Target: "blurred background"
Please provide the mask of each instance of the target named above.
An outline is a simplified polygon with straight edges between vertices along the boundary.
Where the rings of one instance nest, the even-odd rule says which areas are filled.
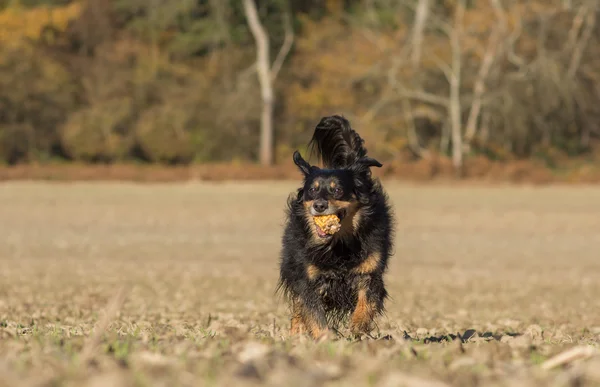
[[[598,0],[93,0],[0,0],[0,164],[9,165],[66,163],[93,164],[204,165],[214,163],[241,165],[289,165],[293,149],[303,149],[321,115],[344,114],[366,140],[370,152],[387,165],[384,173],[434,175],[443,173],[482,176],[509,164],[513,178],[534,169],[529,177],[547,180],[556,175],[598,176],[600,93],[600,27],[596,17]]]

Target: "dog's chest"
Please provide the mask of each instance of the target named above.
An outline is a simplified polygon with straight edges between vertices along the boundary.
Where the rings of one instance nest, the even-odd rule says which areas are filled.
[[[346,270],[327,270],[321,272],[314,284],[317,293],[325,305],[331,308],[340,308],[344,309],[352,306],[352,305],[357,293],[357,289],[358,281],[357,276]]]
[[[357,265],[363,260],[365,255],[359,243],[353,243],[350,245],[340,243],[323,250],[313,253],[306,254],[312,257],[313,264],[317,265],[321,269],[331,273],[330,277],[333,279],[346,274],[344,273]]]

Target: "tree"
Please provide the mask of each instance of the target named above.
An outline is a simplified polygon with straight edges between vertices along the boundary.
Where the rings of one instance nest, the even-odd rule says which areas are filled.
[[[261,91],[262,105],[259,158],[262,165],[269,165],[273,164],[273,120],[274,102],[275,98],[273,88],[273,84],[292,46],[294,37],[288,9],[286,8],[284,12],[285,39],[275,61],[271,65],[270,56],[270,50],[269,37],[264,27],[259,20],[258,14],[254,0],[243,0],[244,11],[250,29],[256,43],[256,52],[257,54],[256,65]]]
[[[411,41],[412,49],[411,59],[412,65],[415,68],[419,66],[421,59],[421,55],[425,28],[427,20],[429,9],[429,0],[419,0],[416,8],[415,17]]]

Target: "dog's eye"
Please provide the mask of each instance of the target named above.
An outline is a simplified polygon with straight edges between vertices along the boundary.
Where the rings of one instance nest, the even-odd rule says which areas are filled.
[[[314,187],[310,187],[312,188],[309,188],[308,192],[310,196],[314,196],[316,192],[316,189]]]
[[[343,192],[344,191],[340,188],[335,188],[333,192],[336,197],[338,197],[342,196]]]

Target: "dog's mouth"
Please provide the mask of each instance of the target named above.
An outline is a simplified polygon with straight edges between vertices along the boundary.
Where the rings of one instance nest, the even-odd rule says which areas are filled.
[[[321,228],[321,226],[314,220],[315,216],[313,216],[313,221],[315,224],[315,228],[318,236],[323,239],[328,239],[332,238],[335,233],[329,233]],[[342,209],[338,211],[334,214],[339,218],[340,226],[339,226],[341,229],[341,223],[342,221],[346,215],[346,209]],[[336,232],[340,231],[338,229]]]

